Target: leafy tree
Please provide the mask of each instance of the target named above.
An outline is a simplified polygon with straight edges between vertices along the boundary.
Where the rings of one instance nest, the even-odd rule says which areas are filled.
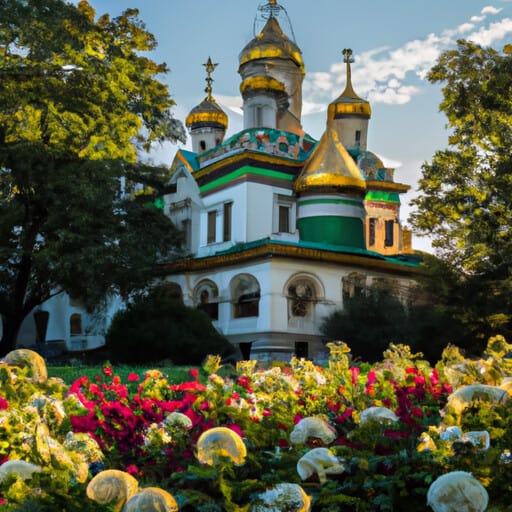
[[[200,310],[187,307],[175,296],[169,293],[165,286],[159,286],[145,296],[138,296],[128,304],[127,308],[118,312],[114,317],[107,335],[107,347],[111,360],[120,363],[152,363],[167,359],[178,365],[186,364],[193,365],[201,364],[207,355],[231,356],[235,350],[228,340],[218,333],[207,314]]]
[[[75,6],[60,0],[4,0],[0,5],[0,313],[3,319],[3,335],[0,345],[0,355],[12,349],[21,323],[31,310],[55,294],[65,291],[92,307],[113,291],[126,295],[145,286],[159,258],[168,256],[179,244],[180,234],[161,211],[149,205],[150,199],[131,200],[137,183],[162,193],[168,176],[168,169],[141,163],[154,143],[185,138],[183,127],[172,118],[171,109],[174,104],[165,85],[157,77],[168,70],[165,64],[157,64],[146,56],[157,43],[132,8],[115,19],[105,14],[96,20],[94,11],[85,0]]]
[[[424,285],[415,290],[424,297],[412,295],[408,304],[403,303],[389,291],[378,287],[370,287],[363,293],[346,299],[343,308],[332,313],[324,318],[321,327],[322,334],[331,340],[342,340],[349,346],[353,355],[367,362],[379,361],[390,343],[409,345],[414,352],[422,352],[425,358],[433,363],[438,361],[447,343],[456,343],[461,333],[460,322],[453,318],[450,311],[437,305],[433,300],[425,301],[425,293],[429,289]]]
[[[512,264],[512,176],[512,64],[512,57],[467,41],[459,41],[457,48],[443,53],[428,75],[430,82],[444,84],[440,110],[446,114],[451,131],[447,149],[436,152],[431,162],[423,164],[418,196],[413,202],[415,210],[410,219],[411,224],[419,234],[430,236],[437,255],[445,265],[432,267],[433,284],[448,292],[440,295],[446,300],[445,305],[466,325],[466,332],[483,338],[500,333],[506,335],[510,329],[512,286],[511,272]],[[448,274],[452,289],[446,290],[445,280]]]

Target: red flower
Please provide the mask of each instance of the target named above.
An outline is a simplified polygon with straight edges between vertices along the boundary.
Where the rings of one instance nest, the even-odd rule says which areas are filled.
[[[199,375],[199,371],[196,369],[194,368],[189,370],[189,374],[196,380],[198,379]]]
[[[108,377],[111,377],[113,375],[113,371],[111,367],[107,366],[103,368],[103,374]]]
[[[8,408],[9,405],[7,400],[2,397],[0,397],[0,410],[4,410]]]
[[[128,382],[137,382],[140,380],[140,376],[136,373],[132,372],[130,372],[127,378]]]

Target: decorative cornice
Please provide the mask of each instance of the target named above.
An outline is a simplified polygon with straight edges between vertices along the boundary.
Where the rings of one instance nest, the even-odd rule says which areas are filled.
[[[424,268],[410,263],[390,261],[390,258],[368,255],[368,256],[303,247],[292,245],[278,244],[269,242],[237,252],[228,253],[201,258],[188,259],[160,265],[160,274],[163,275],[194,271],[211,270],[220,267],[235,265],[252,260],[277,258],[292,258],[325,263],[342,264],[367,267],[373,269],[392,272],[405,275],[422,275],[426,272]]]

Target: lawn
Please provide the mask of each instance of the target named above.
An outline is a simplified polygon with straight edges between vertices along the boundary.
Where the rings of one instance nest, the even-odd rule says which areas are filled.
[[[190,377],[190,369],[195,368],[191,366],[158,365],[142,366],[137,366],[115,365],[113,368],[114,373],[120,377],[123,382],[126,382],[129,374],[133,372],[143,376],[149,369],[159,369],[164,375],[170,384],[174,384],[188,380]],[[103,372],[104,365],[98,365],[56,366],[48,365],[48,376],[62,378],[65,383],[69,385],[81,376],[86,376],[93,380],[97,375],[101,375]]]

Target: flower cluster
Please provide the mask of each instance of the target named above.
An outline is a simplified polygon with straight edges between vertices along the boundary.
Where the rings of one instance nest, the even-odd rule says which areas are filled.
[[[470,473],[485,489],[494,508],[499,511],[509,486],[512,443],[512,401],[507,400],[511,389],[512,366],[506,356],[512,349],[503,339],[492,339],[481,361],[467,361],[451,346],[435,368],[403,345],[390,345],[382,361],[373,365],[351,360],[349,348],[342,342],[329,344],[330,358],[324,367],[295,357],[287,364],[261,366],[254,360],[223,368],[219,357],[211,356],[201,369],[192,369],[188,380],[173,385],[159,369],[130,374],[123,380],[109,364],[95,378],[80,377],[68,387],[37,372],[36,378],[10,365],[0,366],[0,475],[0,490],[14,511],[24,495],[40,504],[51,497],[53,508],[76,510],[66,502],[101,470],[122,472],[125,479],[140,482],[144,489],[156,486],[173,496],[182,509],[235,510],[268,510],[276,500],[301,503],[304,510],[427,510],[427,491],[444,473]],[[49,475],[60,475],[65,479],[56,492]],[[433,489],[430,495],[431,506],[441,494]],[[94,506],[101,507],[96,490]],[[62,500],[57,507],[52,492]]]

